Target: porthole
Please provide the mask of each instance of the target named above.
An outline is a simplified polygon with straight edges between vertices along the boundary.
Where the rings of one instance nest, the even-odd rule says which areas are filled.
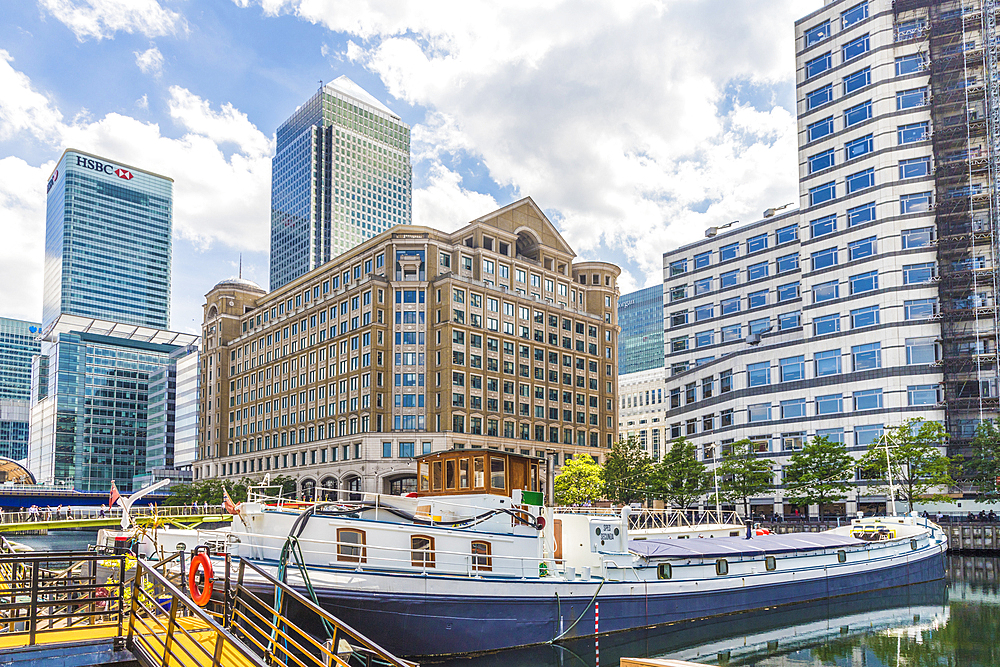
[[[716,571],[717,575],[725,575],[729,573],[728,562],[726,559],[717,559],[716,564]]]
[[[917,550],[918,548],[918,544],[916,539],[912,539],[911,538],[910,543],[911,550]]]
[[[658,579],[672,579],[672,565],[668,563],[662,563],[658,565],[657,572]]]
[[[776,558],[773,556],[766,556],[765,561],[766,571],[772,571],[776,570]]]
[[[601,532],[601,530],[599,527],[595,529],[595,535],[600,536]]]
[[[846,551],[842,550],[838,550],[837,552],[838,562],[843,563],[847,561],[847,556]]]

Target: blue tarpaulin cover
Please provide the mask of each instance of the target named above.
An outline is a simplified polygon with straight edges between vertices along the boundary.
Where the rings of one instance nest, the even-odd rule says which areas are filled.
[[[757,536],[751,539],[730,537],[712,538],[629,540],[629,551],[649,559],[713,558],[744,556],[758,556],[860,545],[863,541],[855,538],[827,533],[803,533],[792,535],[769,535]]]

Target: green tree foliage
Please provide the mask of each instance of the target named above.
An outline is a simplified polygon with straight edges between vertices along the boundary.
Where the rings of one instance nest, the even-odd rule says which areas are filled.
[[[946,444],[947,434],[939,422],[927,422],[917,418],[909,420],[898,426],[887,428],[883,437],[888,441],[889,457],[892,468],[892,481],[895,487],[896,499],[906,501],[909,511],[913,510],[914,500],[922,498],[936,501],[953,502],[949,496],[931,490],[942,488],[946,489],[955,484],[951,473],[954,462],[939,451]],[[873,445],[861,462],[862,467],[888,481],[886,453],[886,444],[880,441],[877,445]],[[888,496],[889,486],[878,487]]]
[[[605,498],[622,505],[643,500],[646,494],[647,484],[652,463],[639,444],[638,439],[633,436],[626,440],[619,440],[612,448],[601,471]]]
[[[788,501],[799,506],[837,502],[846,498],[852,486],[848,480],[853,479],[854,459],[848,455],[846,445],[821,436],[812,440],[799,451],[793,454],[785,468],[786,478],[786,496]]]
[[[729,502],[742,502],[745,516],[750,516],[749,499],[770,490],[772,483],[772,466],[769,460],[757,457],[753,451],[750,439],[744,439],[733,443],[731,452],[724,455],[717,471],[720,478],[720,491]]]
[[[209,479],[199,480],[189,484],[181,484],[170,487],[170,493],[166,501],[166,505],[189,505],[196,501],[200,506],[206,502],[211,506],[221,506],[223,499],[223,487],[227,491],[234,502],[241,502],[246,500],[249,487],[259,485],[260,481],[244,478],[238,482]],[[270,479],[269,485],[280,487],[282,496],[286,498],[294,498],[296,493],[296,482],[294,478],[282,475]]]
[[[661,499],[668,505],[682,509],[687,508],[711,487],[711,480],[704,464],[697,459],[695,444],[682,437],[673,442],[661,461],[652,468],[649,480],[650,495]]]
[[[601,468],[589,454],[582,454],[566,462],[561,471],[554,481],[556,503],[562,505],[577,505],[598,500],[601,496],[602,488]]]
[[[1000,430],[992,421],[982,421],[978,426],[974,437],[971,443],[973,454],[968,470],[978,488],[978,500],[982,502],[993,503],[1000,501],[1000,484],[996,483],[1000,475]]]

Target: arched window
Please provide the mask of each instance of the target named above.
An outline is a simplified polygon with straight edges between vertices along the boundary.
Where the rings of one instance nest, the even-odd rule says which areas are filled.
[[[411,538],[411,565],[415,567],[428,568],[435,568],[434,538],[429,536],[421,535],[413,535]]]
[[[366,563],[365,532],[360,530],[343,528],[337,529],[337,560],[341,561],[361,563]]]
[[[491,545],[488,541],[472,541],[471,547],[472,553],[472,567],[473,571],[492,571]]]

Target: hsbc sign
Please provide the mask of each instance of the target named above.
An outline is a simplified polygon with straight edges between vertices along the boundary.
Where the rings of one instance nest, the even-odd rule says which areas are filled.
[[[81,156],[76,156],[77,166],[96,171],[109,175],[115,175],[124,180],[131,180],[134,176],[129,170],[107,163]]]

